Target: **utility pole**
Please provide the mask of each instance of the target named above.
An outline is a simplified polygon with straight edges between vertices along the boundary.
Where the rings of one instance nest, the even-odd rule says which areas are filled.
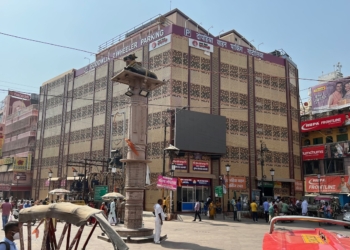
[[[85,191],[86,187],[85,184],[86,186],[86,181],[87,167],[87,159],[84,159],[84,177],[83,181],[84,179],[83,186],[83,199],[85,202]]]

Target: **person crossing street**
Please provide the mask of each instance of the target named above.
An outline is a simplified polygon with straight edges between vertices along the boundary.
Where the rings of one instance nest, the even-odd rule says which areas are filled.
[[[195,211],[195,217],[193,221],[196,221],[198,215],[199,218],[199,221],[201,221],[200,210],[201,208],[199,200],[197,198],[194,209]]]

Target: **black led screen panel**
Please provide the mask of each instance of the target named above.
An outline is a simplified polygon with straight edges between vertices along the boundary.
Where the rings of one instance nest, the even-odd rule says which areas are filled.
[[[208,114],[186,110],[179,110],[175,115],[175,146],[181,150],[184,151],[200,152],[212,154],[226,154],[226,117],[222,116]]]

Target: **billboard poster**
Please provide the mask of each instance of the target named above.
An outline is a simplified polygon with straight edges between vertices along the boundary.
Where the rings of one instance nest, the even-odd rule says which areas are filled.
[[[18,172],[22,171],[22,172],[27,170],[27,158],[21,157],[15,157],[14,162],[13,170]]]
[[[26,181],[26,173],[20,172],[16,173],[13,175],[14,177],[15,182],[17,180],[17,176],[19,176],[19,179],[18,180],[22,181]]]
[[[177,188],[177,178],[173,178],[159,175],[158,177],[157,184],[157,188],[162,188],[172,190],[176,190]]]
[[[183,159],[174,159],[173,161],[173,165],[174,163],[176,167],[174,168],[177,170],[187,170],[187,160]]]
[[[349,176],[321,176],[320,180],[319,180],[316,175],[315,177],[306,177],[305,180],[305,192],[314,193],[350,193],[350,191]]]
[[[246,189],[246,177],[243,177],[229,176],[229,182],[226,175],[224,176],[226,188],[228,184],[229,185],[229,189],[236,190],[242,190]]]
[[[301,131],[304,132],[314,131],[319,130],[332,128],[337,127],[341,127],[341,126],[350,124],[350,119],[346,118],[345,114],[338,114],[340,115],[336,115],[322,118],[305,121],[301,121]]]
[[[179,186],[210,186],[211,184],[211,183],[210,179],[196,178],[197,179],[191,178],[179,178]]]
[[[31,96],[30,98],[30,95],[25,94],[14,91],[8,91],[8,95],[16,97],[27,100],[30,100]]]
[[[334,143],[326,144],[326,154],[325,158],[341,158],[346,157],[350,155],[349,148],[349,142],[338,142]]]
[[[313,113],[320,113],[325,112],[329,110],[337,110],[341,108],[348,107],[350,106],[350,77],[346,77],[348,78],[343,78],[319,84],[311,88],[311,92],[312,110]]]
[[[209,171],[209,162],[205,161],[193,161],[192,166],[193,164],[193,171]]]
[[[325,146],[323,145],[318,146],[304,147],[302,149],[302,160],[304,161],[313,160],[324,159],[325,153]]]

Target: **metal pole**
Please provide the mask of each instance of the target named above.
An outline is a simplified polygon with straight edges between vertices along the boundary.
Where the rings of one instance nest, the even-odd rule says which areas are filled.
[[[114,115],[112,114],[111,114],[110,129],[111,132],[110,137],[110,153],[109,151],[110,155],[109,153],[111,160],[112,158],[112,152],[111,154],[112,149],[113,135],[113,119]],[[108,169],[108,166],[107,167]]]
[[[18,185],[18,179],[16,175],[17,183],[17,198],[19,198],[19,194]],[[16,205],[17,207],[17,204]]]
[[[166,153],[164,149],[165,149],[166,143],[166,135],[167,119],[168,119],[167,117],[164,121],[164,141],[163,145],[164,143],[163,154],[163,168],[162,175],[165,176],[165,155]]]
[[[229,172],[227,172],[227,178],[228,182],[227,186],[228,196],[228,204],[227,209],[228,207],[228,212],[230,212],[230,203],[229,188]]]
[[[272,180],[273,184],[272,191],[272,196],[273,198],[271,199],[274,199],[274,177],[272,174]]]
[[[222,198],[223,196],[222,203],[222,210],[223,218],[225,221],[224,210],[225,205],[223,204],[225,204],[224,199],[224,193],[222,193]],[[224,175],[223,174],[222,181],[223,182]],[[223,183],[221,183],[222,187],[224,186]]]
[[[263,168],[264,166],[264,160],[263,156],[264,156],[263,146],[263,142],[261,142],[261,176],[262,174],[261,178],[262,194],[262,200],[264,196],[264,176],[263,178],[264,174]]]
[[[83,181],[84,179],[83,188],[83,199],[85,202],[85,192],[86,186],[85,188],[86,180],[86,176],[87,172],[86,174],[87,163],[87,159],[84,159],[85,164],[83,165],[85,165],[84,168],[84,176]]]

